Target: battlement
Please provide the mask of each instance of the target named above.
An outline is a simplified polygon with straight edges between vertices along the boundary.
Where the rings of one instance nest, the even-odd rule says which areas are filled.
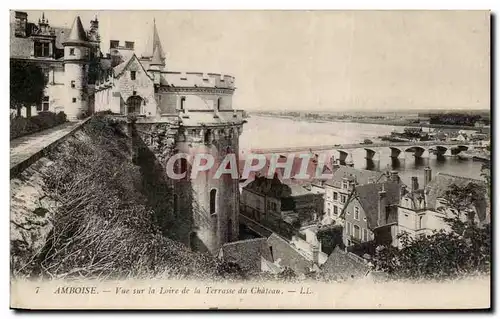
[[[162,73],[163,81],[169,85],[172,85],[176,87],[199,87],[212,88],[235,89],[235,79],[233,76],[214,73],[192,72],[179,72],[167,71]]]
[[[120,41],[118,40],[110,40],[110,47],[109,45],[110,50],[113,49],[119,49],[134,50],[135,42],[131,41],[124,41],[124,45],[120,46]]]

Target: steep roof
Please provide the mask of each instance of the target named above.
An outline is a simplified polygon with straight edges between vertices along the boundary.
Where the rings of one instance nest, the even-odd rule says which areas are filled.
[[[341,279],[348,279],[354,277],[361,277],[365,276],[370,269],[368,265],[364,262],[362,258],[354,254],[349,252],[345,252],[336,246],[335,248],[328,258],[326,262],[320,268],[323,275],[327,278],[332,279],[336,278]]]
[[[401,184],[394,182],[385,182],[383,183],[374,183],[358,186],[355,189],[357,198],[367,217],[368,226],[372,229],[383,225],[378,225],[378,209],[379,193],[383,187],[386,192],[386,205],[399,205]],[[395,216],[385,216],[389,223]]]
[[[267,238],[257,238],[255,239],[242,240],[225,244],[221,247],[222,255],[222,259],[225,261],[237,263],[242,269],[248,272],[253,273],[261,271],[261,257],[272,262],[273,260],[267,242]]]
[[[120,77],[134,59],[147,76],[149,77],[148,73],[147,72],[144,68],[144,67],[135,54],[136,53],[133,53],[124,61],[113,68],[114,76],[116,77]]]
[[[264,194],[278,199],[295,197],[300,196],[312,194],[317,194],[317,192],[306,188],[308,186],[297,181],[281,182],[277,175],[273,179],[269,179],[265,176],[258,176],[251,182],[245,186],[245,189],[253,191],[260,194]]]
[[[333,174],[333,178],[324,184],[335,187],[340,188],[343,177],[354,177],[358,185],[363,185],[372,182],[380,181],[384,181],[384,173],[380,172],[354,168],[349,166],[341,165]]]
[[[162,60],[166,58],[165,53],[162,47],[158,31],[157,29],[155,20],[153,20],[153,28],[152,32],[151,37],[148,36],[146,44],[146,48],[141,57],[151,58],[154,56],[155,50],[157,50],[159,56],[161,61]]]
[[[275,263],[277,263],[282,267],[288,267],[292,269],[297,274],[304,274],[309,272],[313,264],[311,261],[307,260],[305,256],[304,256],[294,248],[285,240],[276,234],[274,232],[267,240],[268,245],[272,248],[272,257]]]
[[[163,58],[162,60],[161,53],[161,47],[156,46],[154,49],[154,51],[151,63],[149,64],[152,65],[164,65]]]
[[[482,221],[485,219],[489,200],[487,197],[487,185],[484,181],[465,177],[442,173],[438,173],[425,188],[426,199],[426,203],[429,208],[434,209],[436,208],[437,200],[443,197],[450,186],[454,184],[458,186],[466,186],[471,183],[476,184],[480,189],[479,193],[484,194],[484,199],[479,202],[475,203],[479,220]]]
[[[63,44],[68,43],[68,44],[72,43],[77,44],[87,44],[88,42],[87,36],[82,24],[81,20],[79,16],[76,16],[76,17],[73,23],[70,31],[69,34],[63,43]]]

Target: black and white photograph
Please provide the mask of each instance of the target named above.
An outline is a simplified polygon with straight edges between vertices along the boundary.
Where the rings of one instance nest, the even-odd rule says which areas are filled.
[[[491,308],[492,216],[491,11],[485,10],[11,10],[9,31],[10,113],[10,307],[18,309],[485,309]]]

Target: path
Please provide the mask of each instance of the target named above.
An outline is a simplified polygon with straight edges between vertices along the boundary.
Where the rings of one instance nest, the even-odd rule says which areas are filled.
[[[10,167],[11,171],[15,167],[31,158],[62,138],[64,137],[82,124],[85,120],[75,122],[68,122],[49,129],[14,139],[10,141]]]

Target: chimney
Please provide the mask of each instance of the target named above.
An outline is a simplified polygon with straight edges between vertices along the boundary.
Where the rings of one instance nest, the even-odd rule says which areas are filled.
[[[431,182],[432,176],[432,171],[430,167],[425,167],[424,172],[424,188]]]
[[[406,185],[402,184],[400,188],[400,198],[401,198],[405,195],[406,195],[407,192]]]
[[[398,183],[399,181],[399,176],[397,171],[394,170],[390,172],[390,181]]]
[[[385,184],[382,184],[382,189],[378,194],[378,221],[377,226],[381,226],[385,224],[386,222],[386,218],[387,194],[385,190]]]
[[[419,189],[418,178],[417,176],[412,176],[411,179],[411,191],[413,192]]]

